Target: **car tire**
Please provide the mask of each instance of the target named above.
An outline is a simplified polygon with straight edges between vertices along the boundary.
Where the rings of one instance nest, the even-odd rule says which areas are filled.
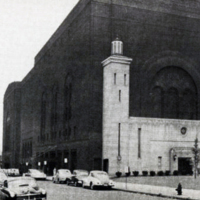
[[[108,190],[111,190],[112,188],[112,186],[108,186]]]
[[[90,184],[90,189],[93,190],[94,190],[94,186],[92,182]]]

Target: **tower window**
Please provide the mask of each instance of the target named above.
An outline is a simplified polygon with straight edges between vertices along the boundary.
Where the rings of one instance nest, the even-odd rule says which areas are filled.
[[[116,86],[116,73],[114,73],[114,83]]]
[[[118,126],[118,156],[120,156],[120,147],[121,133],[121,123],[119,123]]]
[[[158,167],[161,168],[162,166],[162,157],[160,155],[158,158]]]
[[[127,78],[125,73],[124,75],[124,85],[126,86],[127,83],[125,82],[127,81],[126,78]]]
[[[141,128],[138,128],[138,158],[141,158]]]
[[[121,90],[119,90],[119,102],[121,102]]]

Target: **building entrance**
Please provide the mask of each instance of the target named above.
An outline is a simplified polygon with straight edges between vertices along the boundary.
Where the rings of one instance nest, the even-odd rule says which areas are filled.
[[[180,174],[185,175],[191,175],[192,173],[192,162],[191,157],[179,157],[178,160],[178,170]]]

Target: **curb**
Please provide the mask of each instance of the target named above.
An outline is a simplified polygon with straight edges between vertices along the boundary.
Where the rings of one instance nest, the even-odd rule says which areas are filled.
[[[138,191],[128,190],[123,189],[111,188],[114,190],[119,190],[119,191],[132,193],[143,194],[151,196],[154,196],[166,198],[176,199],[183,200],[183,199],[186,200],[196,200],[198,199],[194,199],[186,197],[181,197],[177,196],[176,198],[176,196],[164,195],[160,193],[161,194],[157,194],[145,192]]]

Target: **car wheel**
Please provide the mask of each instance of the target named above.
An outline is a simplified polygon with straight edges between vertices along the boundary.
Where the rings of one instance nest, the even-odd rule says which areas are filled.
[[[108,186],[108,190],[111,190],[112,188],[112,186]]]
[[[92,182],[90,184],[90,189],[93,190],[94,190],[94,186]]]

